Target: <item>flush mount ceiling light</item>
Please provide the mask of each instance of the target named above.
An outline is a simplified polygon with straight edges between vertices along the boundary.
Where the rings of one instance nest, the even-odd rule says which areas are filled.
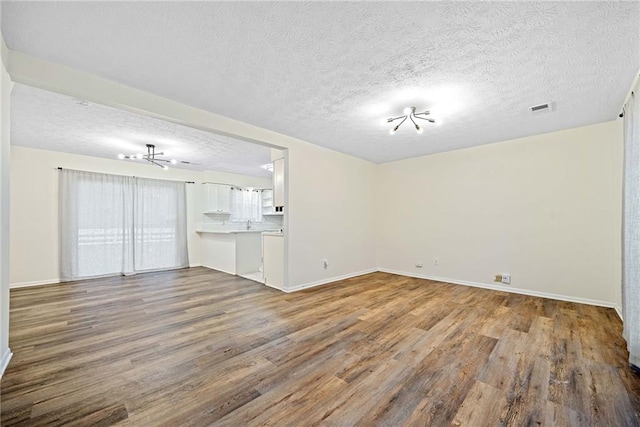
[[[403,110],[404,115],[393,118],[387,119],[387,123],[391,123],[396,121],[401,120],[395,127],[390,130],[391,135],[395,134],[400,126],[408,119],[410,119],[414,126],[418,134],[423,133],[423,128],[416,123],[415,119],[425,120],[431,123],[436,123],[435,119],[426,116],[430,116],[430,111],[428,110],[418,113],[415,112],[416,108],[414,107],[408,107]]]
[[[155,153],[155,145],[151,144],[146,144],[147,150],[147,154],[143,154],[139,153],[130,155],[118,154],[118,159],[145,160],[152,164],[160,167],[165,170],[167,170],[169,166],[159,163],[160,162],[174,164],[178,163],[176,159],[164,159],[156,157],[161,156],[168,154],[163,152]]]

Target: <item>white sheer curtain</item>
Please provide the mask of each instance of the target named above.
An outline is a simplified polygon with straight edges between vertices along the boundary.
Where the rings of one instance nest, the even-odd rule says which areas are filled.
[[[132,274],[139,271],[187,267],[188,263],[186,235],[186,219],[185,184],[171,181],[149,180],[130,177],[71,170],[61,170],[59,182],[60,238],[60,261],[61,279],[66,280],[120,274]]]
[[[640,367],[640,103],[638,99],[638,90],[640,83],[637,83],[624,108],[624,142],[625,146],[624,155],[624,201],[623,224],[623,275],[622,306],[624,333],[629,353],[629,362],[637,367]]]
[[[133,179],[128,177],[69,170],[60,170],[59,190],[61,279],[66,280],[82,277],[100,276],[119,273],[133,273],[132,246],[133,206]]]
[[[135,258],[135,271],[164,269],[188,266],[186,222],[186,203],[185,184],[180,182],[136,178],[135,216],[134,220],[135,228],[135,244],[134,248]]]
[[[262,200],[261,191],[233,188],[231,189],[231,210],[230,221],[245,221],[250,220],[254,222],[258,222],[262,221]]]

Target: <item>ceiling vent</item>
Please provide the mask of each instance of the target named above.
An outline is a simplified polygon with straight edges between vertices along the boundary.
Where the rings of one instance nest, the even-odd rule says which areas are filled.
[[[530,111],[534,114],[539,114],[546,113],[552,111],[553,111],[553,103],[545,103],[541,104],[530,107]]]

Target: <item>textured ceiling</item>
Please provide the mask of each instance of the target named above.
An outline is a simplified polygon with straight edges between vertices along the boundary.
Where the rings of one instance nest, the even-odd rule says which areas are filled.
[[[168,152],[169,156],[162,156],[180,161],[190,161],[192,165],[178,164],[170,167],[198,170],[214,170],[268,178],[272,174],[261,166],[270,162],[270,148],[136,114],[96,104],[81,106],[74,98],[23,85],[17,84],[12,91],[11,116],[11,132],[12,144],[34,148],[115,159],[119,153],[127,154],[146,153],[145,144],[150,143],[156,145],[156,151]]]
[[[135,2],[8,2],[3,5],[2,25],[7,45],[13,49],[97,75],[175,100],[366,159],[381,162],[489,143],[615,119],[640,65],[640,2]],[[407,124],[393,137],[382,119],[399,113],[406,105],[431,110],[442,123],[418,135]],[[555,112],[533,116],[528,107],[553,101]]]

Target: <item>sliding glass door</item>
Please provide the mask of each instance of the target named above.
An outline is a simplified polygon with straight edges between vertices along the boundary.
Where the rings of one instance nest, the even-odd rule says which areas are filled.
[[[147,179],[70,170],[61,170],[59,193],[60,219],[61,276],[64,280],[120,274],[131,274],[141,271],[187,267],[188,261],[186,231],[186,205],[185,184],[181,182]]]

